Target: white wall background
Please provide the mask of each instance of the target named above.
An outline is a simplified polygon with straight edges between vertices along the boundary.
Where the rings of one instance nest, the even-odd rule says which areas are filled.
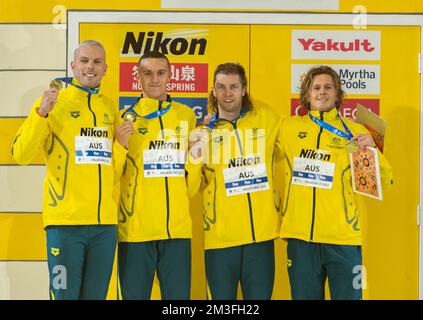
[[[49,81],[56,77],[64,76],[66,68],[66,30],[50,24],[0,24],[0,94],[2,98],[0,102],[0,118],[26,117],[35,99],[49,86]],[[37,214],[41,211],[42,185],[45,173],[45,166],[29,166],[23,167],[14,165],[0,164],[0,193],[2,197],[0,204],[0,213],[29,212]],[[0,261],[0,299],[48,299],[48,270],[46,261],[21,261]]]

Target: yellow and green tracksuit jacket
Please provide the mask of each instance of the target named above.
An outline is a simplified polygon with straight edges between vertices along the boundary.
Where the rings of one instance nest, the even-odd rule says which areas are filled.
[[[131,135],[121,178],[119,213],[119,242],[140,242],[179,238],[192,238],[192,224],[189,209],[189,204],[185,174],[185,160],[188,149],[188,134],[195,127],[196,119],[194,112],[187,106],[174,101],[163,101],[147,98],[141,98],[133,108],[139,116],[134,123],[135,132]],[[179,172],[176,176],[163,172],[161,176],[155,175],[159,168],[174,160],[170,159],[175,158],[180,154],[179,165]],[[164,110],[169,107],[168,111],[162,115],[149,119],[144,118],[160,110]]]
[[[284,238],[294,238],[312,242],[342,245],[361,245],[362,241],[360,227],[360,219],[357,204],[357,194],[353,192],[350,165],[349,154],[345,147],[347,140],[317,125],[308,114],[304,116],[295,116],[288,119],[283,123],[281,139],[285,158],[285,197],[282,208],[283,218],[280,236]],[[332,188],[328,189],[292,184],[294,163],[294,158],[301,161],[308,159],[314,160],[319,159],[324,162],[335,164]],[[328,112],[310,111],[313,116],[345,132],[336,108]],[[390,166],[384,156],[378,150],[379,163],[382,185],[386,186],[392,184],[392,175]],[[342,118],[354,136],[360,133],[368,133],[367,129],[361,124]]]
[[[281,119],[274,111],[265,106],[256,106],[252,111],[242,112],[240,117],[233,122],[222,119],[218,119],[209,135],[208,155],[203,159],[206,163],[202,165],[191,164],[197,168],[197,172],[190,170],[188,177],[190,192],[194,192],[201,187],[203,191],[204,245],[205,249],[218,249],[265,241],[278,238],[280,229],[280,215],[279,211],[280,195],[274,188],[274,179],[277,156],[280,146],[280,142],[278,137]],[[263,181],[268,180],[267,188],[259,189],[249,192],[250,188],[246,183],[257,183],[256,177],[260,177],[259,171],[253,171],[260,166],[265,169],[267,176]],[[238,193],[240,184],[246,188],[243,193]],[[198,171],[202,171],[203,175],[199,175]]]
[[[71,85],[65,89],[60,90],[56,105],[46,118],[39,116],[37,111],[41,103],[41,97],[36,100],[29,115],[20,128],[13,142],[12,153],[15,160],[22,165],[29,164],[34,158],[41,148],[43,149],[47,173],[44,181],[43,198],[43,217],[44,227],[51,225],[94,225],[117,224],[117,209],[112,197],[114,172],[111,146],[114,139],[114,122],[117,115],[113,102],[102,94],[90,94]],[[86,163],[88,152],[93,156],[89,159],[94,159],[96,154],[101,156],[96,158],[98,163]],[[73,83],[80,85],[74,78]]]

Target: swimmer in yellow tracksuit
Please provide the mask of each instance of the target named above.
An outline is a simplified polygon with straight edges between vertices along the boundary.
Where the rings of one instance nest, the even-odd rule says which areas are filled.
[[[328,277],[331,299],[362,299],[362,289],[354,280],[362,265],[361,247],[362,243],[360,217],[356,203],[356,195],[352,188],[349,152],[374,146],[372,138],[365,127],[339,115],[338,110],[344,95],[341,87],[339,75],[327,65],[310,69],[302,82],[300,97],[301,104],[309,110],[306,116],[294,116],[284,121],[281,137],[282,143],[282,154],[285,159],[285,197],[282,208],[283,218],[280,237],[288,242],[287,257],[292,299],[324,299],[324,284]],[[378,151],[382,185],[389,186],[392,182],[391,167],[383,155]]]
[[[139,62],[139,74],[143,92],[139,100],[130,108],[124,111],[124,119],[130,114],[135,118],[135,122],[126,121],[126,125],[134,128],[134,133],[128,136],[127,151],[123,153],[126,158],[121,180],[119,211],[119,232],[118,265],[122,299],[150,299],[154,277],[156,270],[160,286],[162,299],[190,299],[191,281],[191,246],[192,228],[187,191],[185,161],[188,148],[188,134],[195,127],[196,121],[195,113],[187,106],[172,100],[167,94],[166,87],[170,79],[170,65],[166,56],[161,53],[152,51],[143,55]]]
[[[209,131],[207,139],[203,138],[205,128],[197,130],[198,136],[193,134],[191,153],[193,160],[192,166],[198,171],[191,170],[187,173],[191,193],[201,188],[203,195],[204,237],[206,272],[210,299],[236,299],[238,283],[240,282],[244,299],[271,299],[274,280],[274,239],[278,238],[281,218],[279,211],[280,195],[274,188],[275,169],[281,142],[279,138],[281,123],[281,118],[269,107],[253,105],[247,91],[247,81],[244,68],[240,64],[226,63],[218,66],[214,74],[213,90],[210,95],[209,104],[213,115],[208,125]],[[205,164],[194,164],[201,161]]]
[[[50,299],[105,299],[111,275],[117,240],[117,208],[112,198],[114,179],[114,150],[124,149],[118,142],[113,144],[116,134],[114,126],[118,115],[113,103],[99,91],[100,82],[106,71],[105,49],[98,41],[88,40],[80,44],[75,53],[75,58],[71,65],[75,78],[60,78],[69,85],[66,89],[50,88],[35,103],[30,113],[18,132],[13,142],[12,155],[19,164],[29,164],[42,147],[44,153],[47,171],[44,183],[43,200],[43,219],[47,240],[47,255],[50,277]]]

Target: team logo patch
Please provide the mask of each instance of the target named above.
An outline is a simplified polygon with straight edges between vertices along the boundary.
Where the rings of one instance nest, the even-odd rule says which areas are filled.
[[[70,113],[71,117],[76,118],[78,118],[80,115],[80,111],[70,111]]]
[[[340,149],[339,150],[344,148],[343,140],[339,137],[333,137],[331,143],[331,144],[326,145],[330,148],[336,149]]]
[[[108,113],[104,113],[103,118],[103,124],[110,125],[112,124],[112,122]]]
[[[137,129],[139,133],[144,135],[148,132],[148,128],[146,127],[142,127]]]
[[[287,259],[287,266],[290,267],[292,266],[292,260],[291,259]]]
[[[58,256],[60,253],[60,248],[53,248],[52,246],[51,250],[51,254],[54,256]]]
[[[215,143],[219,143],[223,141],[223,136],[219,136],[214,138],[213,139],[214,144]]]
[[[333,139],[333,143],[338,144],[341,142],[341,138],[337,137],[334,137]]]
[[[298,137],[301,139],[305,138],[307,136],[307,132],[298,132]]]

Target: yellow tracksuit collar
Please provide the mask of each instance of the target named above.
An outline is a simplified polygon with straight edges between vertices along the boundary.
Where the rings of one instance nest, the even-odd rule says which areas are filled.
[[[141,116],[144,117],[158,110],[160,104],[160,100],[148,98],[144,98],[142,97],[136,104],[134,107],[134,111]],[[163,101],[161,104],[161,108],[163,109],[169,106],[170,102],[168,101]]]
[[[81,97],[86,97],[88,94],[89,93],[76,87],[72,85],[69,85],[66,89],[72,96]],[[83,86],[74,76],[72,79],[72,84],[83,87]],[[100,89],[100,87],[97,88]]]
[[[335,120],[339,118],[338,109],[334,107],[334,108],[329,111],[325,112],[322,112],[314,110],[309,111],[311,115],[315,117],[320,119],[321,113],[323,113],[323,119],[326,120]]]

